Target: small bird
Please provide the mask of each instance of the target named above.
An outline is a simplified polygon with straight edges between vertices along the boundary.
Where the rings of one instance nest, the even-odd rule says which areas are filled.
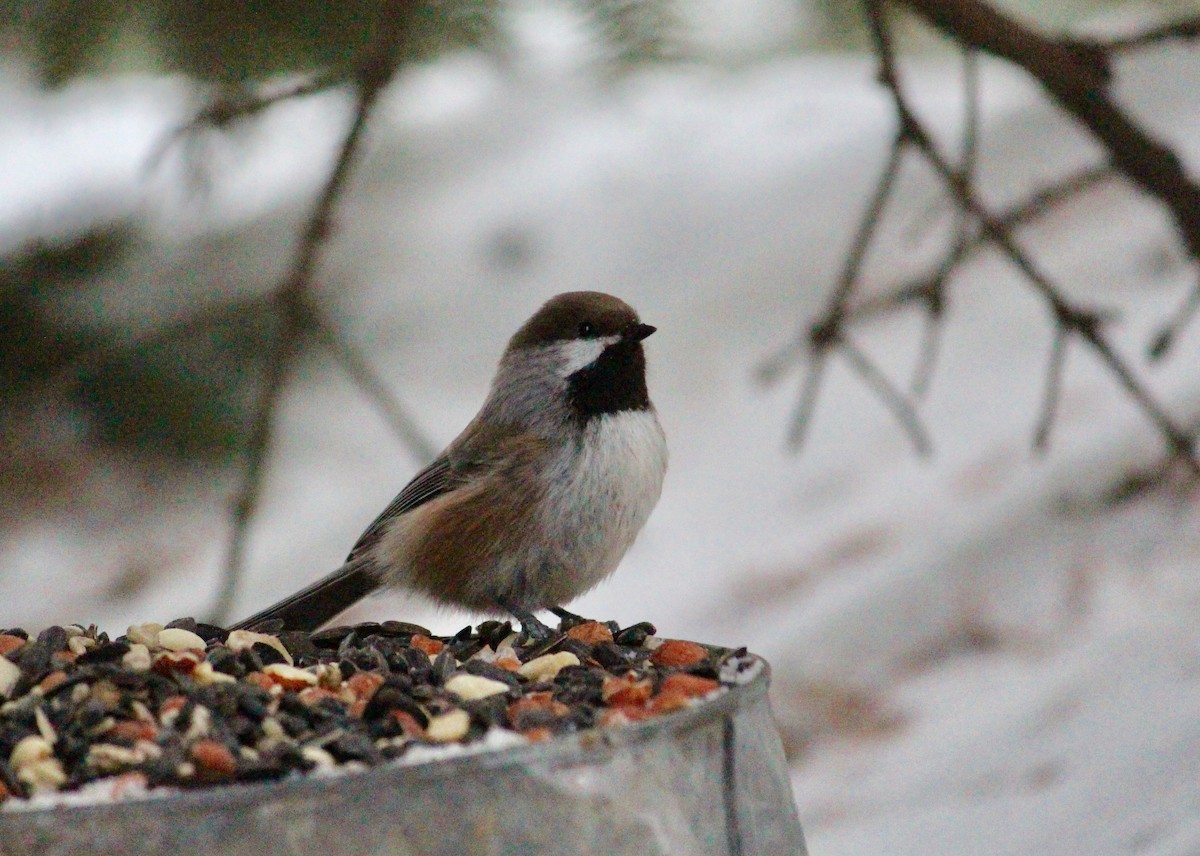
[[[343,567],[233,627],[248,628],[276,618],[287,629],[312,631],[380,586],[408,587],[440,603],[483,613],[508,613],[520,621],[527,635],[540,639],[550,632],[532,613],[545,608],[569,616],[560,606],[610,576],[646,522],[660,495],[668,459],[665,437],[647,392],[643,340],[654,332],[626,302],[605,293],[582,291],[560,294],[543,305],[510,339],[481,410],[439,457],[417,474],[359,538]]]

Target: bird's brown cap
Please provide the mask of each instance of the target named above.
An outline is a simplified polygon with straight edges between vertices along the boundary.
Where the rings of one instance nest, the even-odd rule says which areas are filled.
[[[598,338],[614,336],[642,339],[655,331],[653,327],[641,324],[635,310],[622,300],[606,293],[591,291],[578,291],[559,294],[548,301],[515,333],[509,343],[510,350],[544,346],[560,341],[584,338]]]

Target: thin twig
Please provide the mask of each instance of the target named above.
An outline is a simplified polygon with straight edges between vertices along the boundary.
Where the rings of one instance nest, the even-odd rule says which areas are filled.
[[[941,261],[937,270],[908,280],[883,293],[871,297],[858,304],[847,307],[845,314],[845,323],[859,323],[904,309],[915,303],[927,303],[933,299],[940,282],[948,283],[950,276],[988,242],[986,235],[975,225],[966,246],[954,247]],[[1027,226],[1073,196],[1114,178],[1111,168],[1104,166],[1087,169],[1040,189],[1024,199],[994,214],[993,219],[1011,232]]]
[[[829,299],[826,318],[832,319],[841,314],[859,277],[866,253],[877,230],[887,203],[893,191],[907,140],[902,128],[894,138],[890,147],[889,158],[857,231],[836,286]]]
[[[960,207],[956,207],[957,214],[953,242],[949,251],[931,280],[926,303],[926,313],[921,342],[910,383],[910,393],[918,400],[924,397],[930,385],[941,339],[942,321],[945,306],[948,278],[966,254],[977,234],[970,213]],[[979,65],[977,52],[968,48],[962,50],[963,70],[964,108],[961,175],[964,186],[973,187],[976,179],[978,160],[978,145],[980,124]]]
[[[912,403],[863,352],[848,340],[844,339],[839,344],[838,351],[847,361],[864,382],[890,411],[909,436],[918,454],[924,457],[932,453],[932,443]]]
[[[1117,177],[1110,164],[1102,164],[1085,168],[1060,180],[1046,185],[1040,188],[1025,199],[995,214],[994,219],[1010,230],[1027,224],[1073,197]]]
[[[1087,168],[1038,189],[1025,198],[993,214],[993,219],[1011,232],[1029,225],[1058,206],[1081,194],[1117,177],[1109,165],[1099,165]],[[938,273],[916,278],[898,286],[891,292],[894,298],[887,296],[877,297],[847,312],[857,317],[861,313],[878,314],[885,310],[888,302],[906,304],[916,297],[923,297]],[[978,228],[974,228],[967,246],[962,248],[962,254],[956,258],[952,253],[941,262],[941,269],[953,264],[944,274],[947,279],[953,268],[970,259],[978,249],[987,243],[986,237]]]
[[[956,242],[931,278],[926,281],[920,295],[925,307],[922,339],[910,384],[910,392],[916,400],[922,399],[927,392],[931,382],[941,341],[942,322],[944,317],[946,296],[950,277],[967,255],[972,239],[968,238]]]
[[[1200,17],[1194,17],[1153,27],[1136,34],[1104,40],[1101,44],[1104,49],[1114,52],[1123,52],[1142,48],[1166,41],[1178,39],[1190,40],[1200,37]]]
[[[803,381],[799,395],[789,423],[787,442],[790,448],[798,449],[802,446],[810,427],[826,365],[827,352],[821,351],[813,354]]]
[[[1200,308],[1200,281],[1199,279],[1180,306],[1162,326],[1152,339],[1151,343],[1148,349],[1148,355],[1151,360],[1158,360],[1165,356],[1174,343],[1175,339],[1192,320]]]
[[[192,118],[161,139],[152,150],[145,161],[145,170],[150,173],[157,169],[166,155],[175,144],[203,129],[225,129],[236,121],[258,115],[276,104],[301,98],[345,84],[349,76],[343,71],[332,70],[313,75],[303,80],[291,82],[271,88],[260,87],[256,90],[246,87],[223,90],[195,112]]]
[[[1061,395],[1062,378],[1065,364],[1065,356],[1068,331],[1066,327],[1056,325],[1050,353],[1050,358],[1046,371],[1046,379],[1040,415],[1034,433],[1033,447],[1038,453],[1043,453],[1048,449],[1050,433],[1055,419]]]
[[[438,454],[438,449],[390,392],[382,380],[376,375],[363,355],[348,342],[343,335],[333,329],[325,319],[314,315],[317,331],[322,341],[354,382],[375,405],[388,422],[391,428],[424,464],[432,460]]]
[[[232,527],[222,579],[212,611],[218,624],[225,620],[232,606],[244,560],[244,553],[249,524],[256,511],[261,492],[265,458],[280,393],[295,354],[295,342],[312,321],[306,299],[319,253],[331,232],[332,214],[360,150],[365,129],[381,92],[393,75],[395,66],[390,56],[393,44],[399,33],[392,17],[384,14],[383,31],[357,70],[354,116],[338,152],[337,158],[305,228],[292,268],[274,295],[282,313],[279,342],[270,355],[263,388],[257,404],[246,455],[247,466],[242,485],[232,502]]]
[[[211,611],[213,623],[224,624],[228,619],[243,565],[249,522],[257,509],[262,489],[262,478],[275,410],[284,384],[290,371],[294,353],[296,333],[284,319],[288,315],[285,308],[281,323],[267,356],[262,388],[255,405],[246,447],[246,467],[241,485],[231,503],[232,527],[217,597]]]
[[[1104,336],[1098,316],[1072,305],[1014,241],[1008,229],[994,218],[941,153],[907,102],[897,76],[892,45],[880,4],[868,1],[868,21],[880,66],[879,78],[888,90],[899,120],[909,139],[941,177],[958,204],[968,210],[976,219],[986,237],[1002,251],[1049,304],[1056,323],[1087,343],[1116,377],[1119,384],[1143,411],[1163,436],[1169,448],[1195,473],[1200,475],[1200,461],[1195,454],[1194,443],[1188,432],[1171,417],[1140,382]]]
[[[900,0],[920,17],[961,45],[977,48],[1012,62],[1032,76],[1064,111],[1073,116],[1105,148],[1113,168],[1158,202],[1172,218],[1180,240],[1193,260],[1200,265],[1200,183],[1192,179],[1177,153],[1138,123],[1118,105],[1111,94],[1112,45],[1094,41],[1048,38],[981,0]],[[1152,30],[1145,38],[1192,37],[1200,33],[1200,25],[1192,19]],[[1163,351],[1172,339],[1159,337],[1153,345]]]
[[[773,382],[800,352],[808,353],[812,361],[802,387],[797,406],[792,415],[787,442],[790,448],[798,449],[807,435],[808,423],[814,411],[824,367],[824,360],[827,349],[837,343],[846,305],[860,276],[860,270],[897,178],[905,141],[899,134],[893,141],[889,151],[889,157],[858,228],[837,283],[830,297],[824,317],[759,366],[758,375],[762,382]]]

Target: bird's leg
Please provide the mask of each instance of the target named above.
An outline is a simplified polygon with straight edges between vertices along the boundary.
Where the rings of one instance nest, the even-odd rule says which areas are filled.
[[[535,642],[542,642],[548,640],[554,635],[555,631],[535,617],[532,612],[504,599],[498,599],[498,605],[517,619],[522,627],[522,634]]]

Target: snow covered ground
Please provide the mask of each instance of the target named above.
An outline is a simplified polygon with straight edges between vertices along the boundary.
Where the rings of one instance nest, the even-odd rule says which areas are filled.
[[[793,760],[796,796],[812,854],[1192,854],[1200,851],[1200,524],[1195,489],[1176,485],[1106,503],[1111,487],[1161,454],[1155,434],[1086,351],[1070,348],[1060,417],[1048,456],[1029,451],[1051,334],[1046,311],[998,256],[983,253],[955,281],[934,382],[921,410],[934,435],[935,457],[919,460],[881,406],[842,366],[830,372],[806,449],[794,456],[782,444],[800,373],[769,389],[754,382],[754,370],[821,307],[885,152],[891,117],[867,62],[851,58],[780,59],[735,71],[677,67],[598,85],[554,42],[503,74],[478,57],[454,57],[402,79],[380,115],[321,271],[325,304],[439,445],[451,438],[478,407],[505,339],[541,301],[560,290],[594,288],[622,295],[661,331],[648,343],[652,390],[672,447],[671,471],[656,515],[613,579],[574,604],[587,615],[656,622],[662,634],[751,647],[773,663],[775,712]],[[154,245],[75,303],[82,323],[100,323],[149,304],[170,317],[212,284],[260,289],[278,274],[344,122],[347,101],[337,93],[278,108],[253,126],[205,143],[211,183],[202,196],[181,193],[179,152],[148,177],[145,157],[188,110],[188,92],[178,80],[79,83],[56,95],[32,94],[17,80],[0,81],[9,121],[0,127],[1,232],[8,247],[33,234],[69,233],[96,216],[134,214],[149,226]],[[119,460],[74,471],[70,496],[22,522],[0,554],[3,625],[90,620],[119,633],[128,622],[204,612],[215,586],[224,530],[219,485],[180,503],[177,481],[145,480]],[[314,359],[288,391],[238,612],[251,609],[336,566],[361,530],[419,465],[343,375]],[[1118,187],[1093,191],[1049,217],[1026,245],[1083,300],[1121,310],[1116,339],[1179,417],[1198,416],[1200,325],[1194,325],[1166,363],[1147,370],[1140,356],[1151,332],[1194,281],[1159,213]],[[998,204],[1096,154],[1015,75],[990,65],[985,70],[985,189]],[[1121,96],[1193,162],[1200,156],[1196,52],[1163,48],[1120,66]],[[908,169],[888,233],[869,266],[879,286],[918,268],[938,239],[937,197],[922,170]],[[911,75],[918,102],[938,129],[953,129],[959,108],[953,66],[926,60]],[[919,325],[897,318],[863,332],[860,342],[902,380],[915,357]],[[357,606],[352,617],[404,617],[452,631],[466,620],[392,595]],[[80,186],[96,205],[79,209]]]

